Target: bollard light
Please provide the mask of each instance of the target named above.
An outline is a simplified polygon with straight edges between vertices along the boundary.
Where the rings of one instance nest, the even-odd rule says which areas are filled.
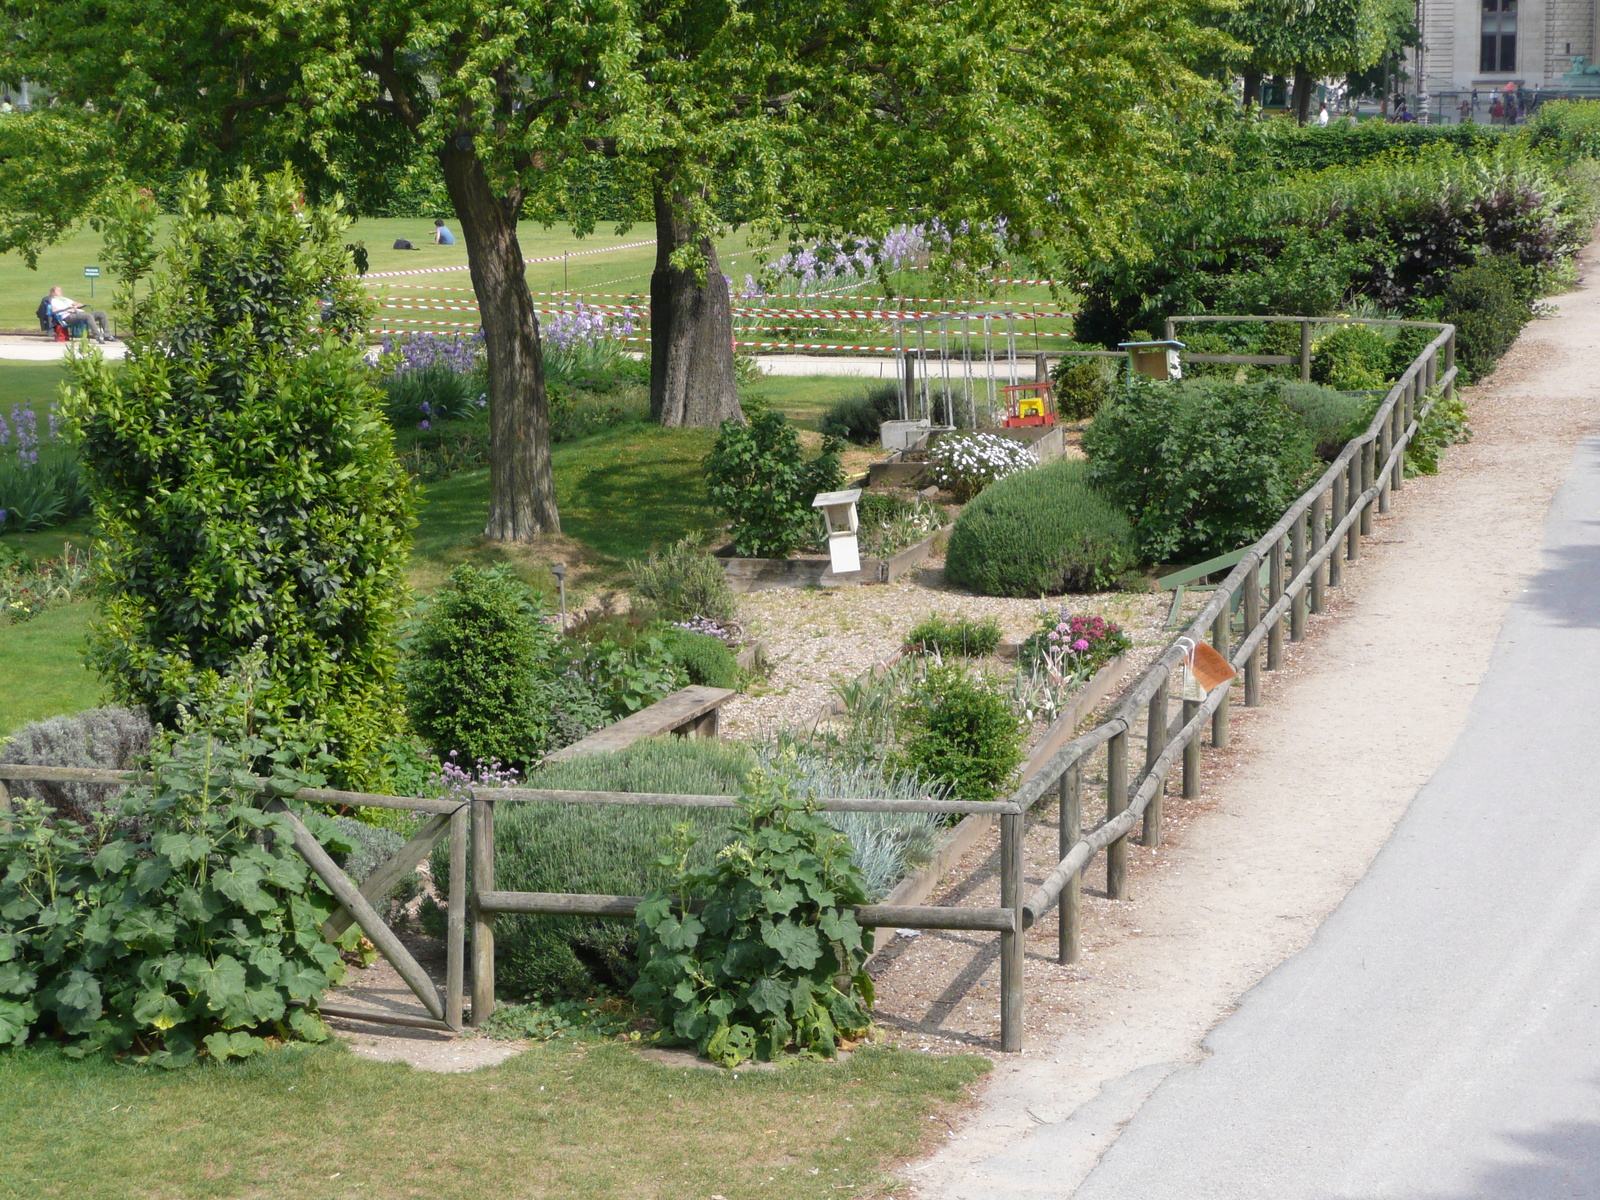
[[[563,636],[567,631],[567,621],[564,580],[567,568],[563,562],[552,563],[552,571],[557,580],[560,594],[560,603],[561,625]]]

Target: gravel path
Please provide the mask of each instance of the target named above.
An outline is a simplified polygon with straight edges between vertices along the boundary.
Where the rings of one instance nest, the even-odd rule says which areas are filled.
[[[1100,615],[1121,624],[1138,646],[1154,647],[1164,641],[1161,628],[1167,597],[1153,593],[1106,593],[1042,601],[975,596],[945,583],[939,562],[892,584],[823,589],[774,589],[740,596],[740,615],[750,635],[766,643],[771,675],[722,708],[723,735],[732,738],[753,738],[787,727],[807,726],[833,695],[835,682],[853,678],[896,652],[913,626],[931,612],[975,618],[995,617],[1007,637],[1019,640],[1035,630],[1042,616],[1068,604],[1076,611]]]

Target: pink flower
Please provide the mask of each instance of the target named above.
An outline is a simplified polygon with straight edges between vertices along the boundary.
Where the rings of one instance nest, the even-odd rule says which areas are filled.
[[[1090,645],[1089,641],[1081,638],[1073,644],[1073,650],[1080,652],[1090,649]]]

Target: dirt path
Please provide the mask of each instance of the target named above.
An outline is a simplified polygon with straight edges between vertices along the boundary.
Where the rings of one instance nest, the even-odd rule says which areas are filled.
[[[1054,924],[1046,921],[1030,936],[1028,1052],[1002,1058],[981,1104],[938,1153],[904,1171],[923,1199],[1068,1197],[1145,1098],[1178,1065],[1197,1060],[1201,1038],[1270,970],[1300,949],[1364,871],[1418,788],[1444,757],[1463,725],[1508,604],[1538,567],[1542,522],[1579,439],[1593,430],[1600,410],[1600,382],[1592,366],[1600,340],[1600,263],[1591,250],[1582,263],[1590,281],[1558,300],[1559,314],[1531,325],[1492,378],[1467,396],[1476,440],[1449,452],[1441,476],[1408,482],[1324,617],[1312,618],[1308,640],[1291,648],[1287,669],[1268,676],[1264,708],[1239,709],[1230,751],[1208,753],[1203,799],[1178,809],[1173,834],[1158,854],[1140,850],[1131,903],[1092,902],[1086,917],[1088,955],[1073,968],[1053,964]],[[910,953],[886,971],[883,992],[911,1044],[949,1033],[972,1038],[996,988],[974,986],[938,1011],[918,997]],[[966,945],[975,985],[992,973],[986,945]],[[965,1004],[973,1024],[946,1028]]]

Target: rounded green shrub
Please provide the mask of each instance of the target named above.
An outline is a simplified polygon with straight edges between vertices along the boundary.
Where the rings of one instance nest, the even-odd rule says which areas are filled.
[[[945,567],[946,577],[983,595],[1023,596],[1109,589],[1137,559],[1132,527],[1124,511],[1089,482],[1087,463],[1065,459],[1007,477],[984,491],[964,509],[951,532]]]
[[[1062,419],[1075,421],[1091,418],[1112,395],[1117,377],[1117,369],[1109,360],[1101,358],[1063,357],[1052,372],[1057,410]]]
[[[904,724],[906,735],[902,754],[905,765],[919,775],[948,785],[958,798],[971,801],[994,801],[1022,761],[1022,724],[1005,696],[985,679],[955,665],[932,668],[907,705]]]
[[[633,586],[633,610],[672,620],[703,618],[726,626],[737,620],[737,605],[721,561],[702,551],[694,537],[685,537],[664,551],[652,549],[647,559],[629,561],[628,566]]]
[[[1536,289],[1531,270],[1520,265],[1515,258],[1508,255],[1488,257],[1451,277],[1444,290],[1441,319],[1457,326],[1457,359],[1473,378],[1489,373],[1514,342],[1524,326],[1532,317],[1532,303]]]
[[[1350,325],[1338,327],[1314,345],[1312,358],[1311,371],[1313,382],[1338,389],[1355,390],[1379,388],[1386,384],[1391,350],[1391,342],[1371,326]]]
[[[879,444],[881,423],[896,419],[900,411],[900,391],[898,383],[877,385],[858,395],[845,397],[831,404],[818,421],[818,430],[825,435],[855,444],[872,446]]]
[[[503,568],[485,570],[467,564],[454,569],[446,585],[435,594],[412,642],[403,673],[412,724],[441,758],[454,751],[469,764],[483,764],[493,760],[516,767],[538,760],[549,738],[547,666],[557,643],[528,588]]]
[[[1315,444],[1320,457],[1331,460],[1351,438],[1361,433],[1376,410],[1374,393],[1351,393],[1313,384],[1295,382],[1282,384],[1279,389],[1279,397],[1290,410],[1296,413]]]
[[[668,654],[684,668],[693,684],[721,688],[738,688],[742,681],[742,673],[733,652],[722,639],[675,626],[667,626],[660,633]]]

